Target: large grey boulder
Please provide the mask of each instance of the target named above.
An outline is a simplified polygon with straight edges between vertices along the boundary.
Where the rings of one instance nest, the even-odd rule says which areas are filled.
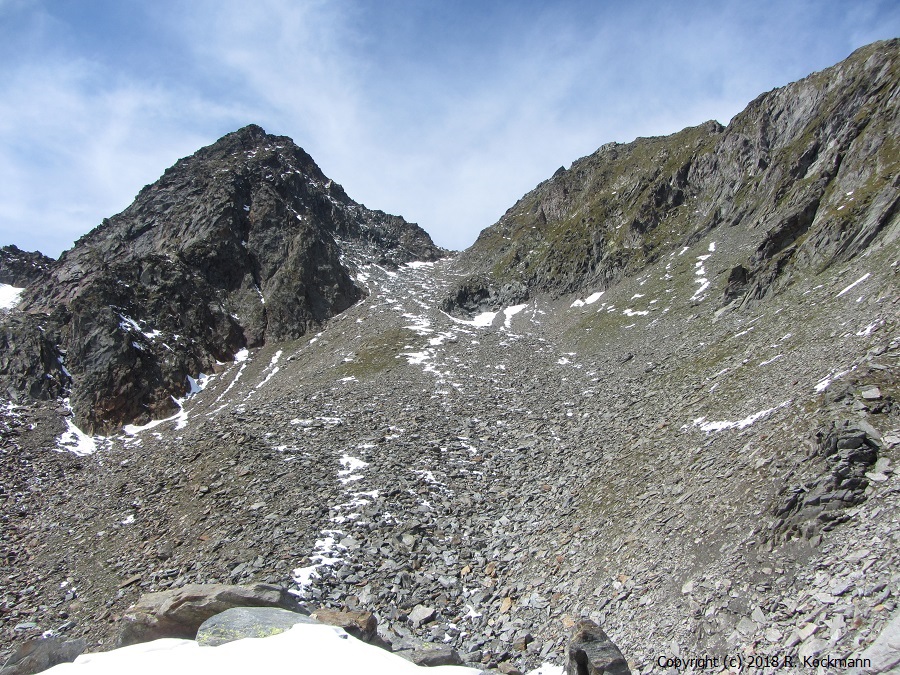
[[[53,637],[31,639],[19,645],[0,670],[0,675],[30,675],[42,672],[58,664],[72,662],[85,650],[87,642],[84,638],[69,640],[55,636]]]
[[[565,671],[567,675],[630,675],[630,670],[624,657],[619,649],[598,625],[590,620],[581,620],[575,625],[572,636],[568,644]]]
[[[139,600],[122,618],[123,625],[118,636],[117,646],[124,646],[164,638],[194,639],[200,626],[208,619],[229,609],[237,607],[276,607],[291,610],[299,610],[296,598],[280,587],[267,584],[258,584],[247,586],[235,586],[220,584],[191,584],[177,589],[143,595]]]
[[[284,632],[299,623],[320,623],[306,615],[288,610],[274,607],[236,607],[215,615],[202,623],[197,632],[196,641],[202,646],[215,646],[246,638],[264,638]]]

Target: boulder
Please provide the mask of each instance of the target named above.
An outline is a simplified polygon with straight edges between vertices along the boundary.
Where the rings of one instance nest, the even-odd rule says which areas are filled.
[[[215,615],[202,623],[197,632],[196,641],[202,646],[215,646],[246,638],[262,638],[284,632],[299,623],[319,623],[310,617],[300,613],[275,607],[235,607]]]
[[[372,613],[364,611],[352,611],[321,608],[311,614],[311,618],[321,623],[342,628],[350,635],[370,644],[381,642],[377,632],[377,621]]]
[[[447,645],[433,645],[425,642],[423,648],[412,650],[407,650],[395,652],[400,656],[419,666],[425,667],[429,667],[451,665],[463,665],[463,661],[457,651],[453,648]]]
[[[31,639],[19,645],[0,670],[0,675],[29,675],[42,672],[58,664],[72,662],[85,650],[87,644],[84,638],[69,640],[56,636],[52,637]]]
[[[630,670],[624,657],[619,649],[598,625],[590,620],[580,620],[574,627],[572,636],[568,644],[565,671],[566,675],[630,675]]]
[[[229,609],[237,607],[276,607],[296,611],[300,609],[296,598],[280,587],[267,584],[258,584],[247,586],[236,586],[220,584],[191,584],[177,589],[143,595],[123,616],[117,643],[119,647],[162,638],[194,639],[201,624],[208,619]]]

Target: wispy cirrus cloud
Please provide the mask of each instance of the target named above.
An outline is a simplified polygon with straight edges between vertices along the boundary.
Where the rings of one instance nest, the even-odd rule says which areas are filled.
[[[57,253],[105,217],[119,210],[176,159],[251,121],[296,140],[357,200],[420,222],[444,247],[463,248],[536,183],[607,141],[667,133],[713,118],[726,122],[757,94],[840,60],[857,46],[898,32],[900,9],[880,0],[740,3],[731,1],[682,3],[675,7],[640,1],[629,4],[573,1],[557,3],[424,3],[405,1],[262,0],[252,7],[230,0],[178,3],[163,0],[143,6],[104,0],[77,7],[34,0],[0,0],[0,203],[0,241]]]

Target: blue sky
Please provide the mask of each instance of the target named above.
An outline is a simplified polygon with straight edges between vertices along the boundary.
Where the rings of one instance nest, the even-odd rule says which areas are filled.
[[[0,0],[0,241],[56,256],[106,217],[126,208],[143,185],[153,182],[179,158],[250,122],[262,125],[268,132],[293,137],[355,200],[420,223],[443,247],[462,249],[539,181],[607,142],[669,133],[713,118],[725,123],[759,94],[835,63],[863,44],[900,35],[900,3],[871,0],[669,2],[558,1],[344,0],[173,1],[103,0]]]

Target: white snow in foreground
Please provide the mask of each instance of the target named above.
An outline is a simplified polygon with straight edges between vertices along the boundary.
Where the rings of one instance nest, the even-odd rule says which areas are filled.
[[[706,422],[706,417],[701,417],[693,421],[693,425],[698,427],[703,431],[708,433],[711,432],[737,428],[738,429],[743,429],[753,424],[760,419],[767,416],[773,412],[790,404],[790,399],[773,408],[759,411],[750,415],[742,420],[734,421],[716,421]]]
[[[249,350],[245,348],[235,353],[234,358],[234,362],[243,362],[247,360],[249,356]]]
[[[278,350],[273,356],[269,364],[264,371],[271,369],[263,381],[256,385],[256,389],[260,388],[264,385],[275,375],[280,371],[280,367],[276,365],[283,353],[283,350]]]
[[[249,673],[264,673],[268,675],[284,675],[334,673],[366,673],[370,675],[413,675],[417,673],[436,675],[477,675],[479,670],[457,666],[420,667],[390,652],[367,644],[348,635],[341,628],[312,624],[299,624],[284,633],[264,638],[249,638],[214,647],[201,647],[194,640],[163,639],[109,651],[79,656],[74,663],[62,664],[44,672],[54,675],[173,675],[195,675],[199,673],[215,673],[219,675],[245,675]],[[553,671],[541,671],[548,675]]]
[[[436,262],[415,261],[405,263],[405,267],[410,268],[434,267],[435,263]]]
[[[77,455],[82,456],[94,453],[97,449],[96,443],[93,438],[80,430],[68,417],[66,420],[67,427],[67,431],[62,434],[57,441],[58,447],[62,450],[69,451]]]
[[[7,284],[0,284],[0,310],[10,309],[16,306],[24,289],[15,287]]]
[[[851,290],[856,286],[868,279],[871,275],[869,272],[862,276],[862,277],[846,287],[838,293],[835,297],[840,297]]]
[[[505,317],[504,324],[504,329],[510,329],[513,316],[514,316],[524,310],[527,306],[527,304],[519,304],[521,305],[512,306],[505,308],[503,311]]]

